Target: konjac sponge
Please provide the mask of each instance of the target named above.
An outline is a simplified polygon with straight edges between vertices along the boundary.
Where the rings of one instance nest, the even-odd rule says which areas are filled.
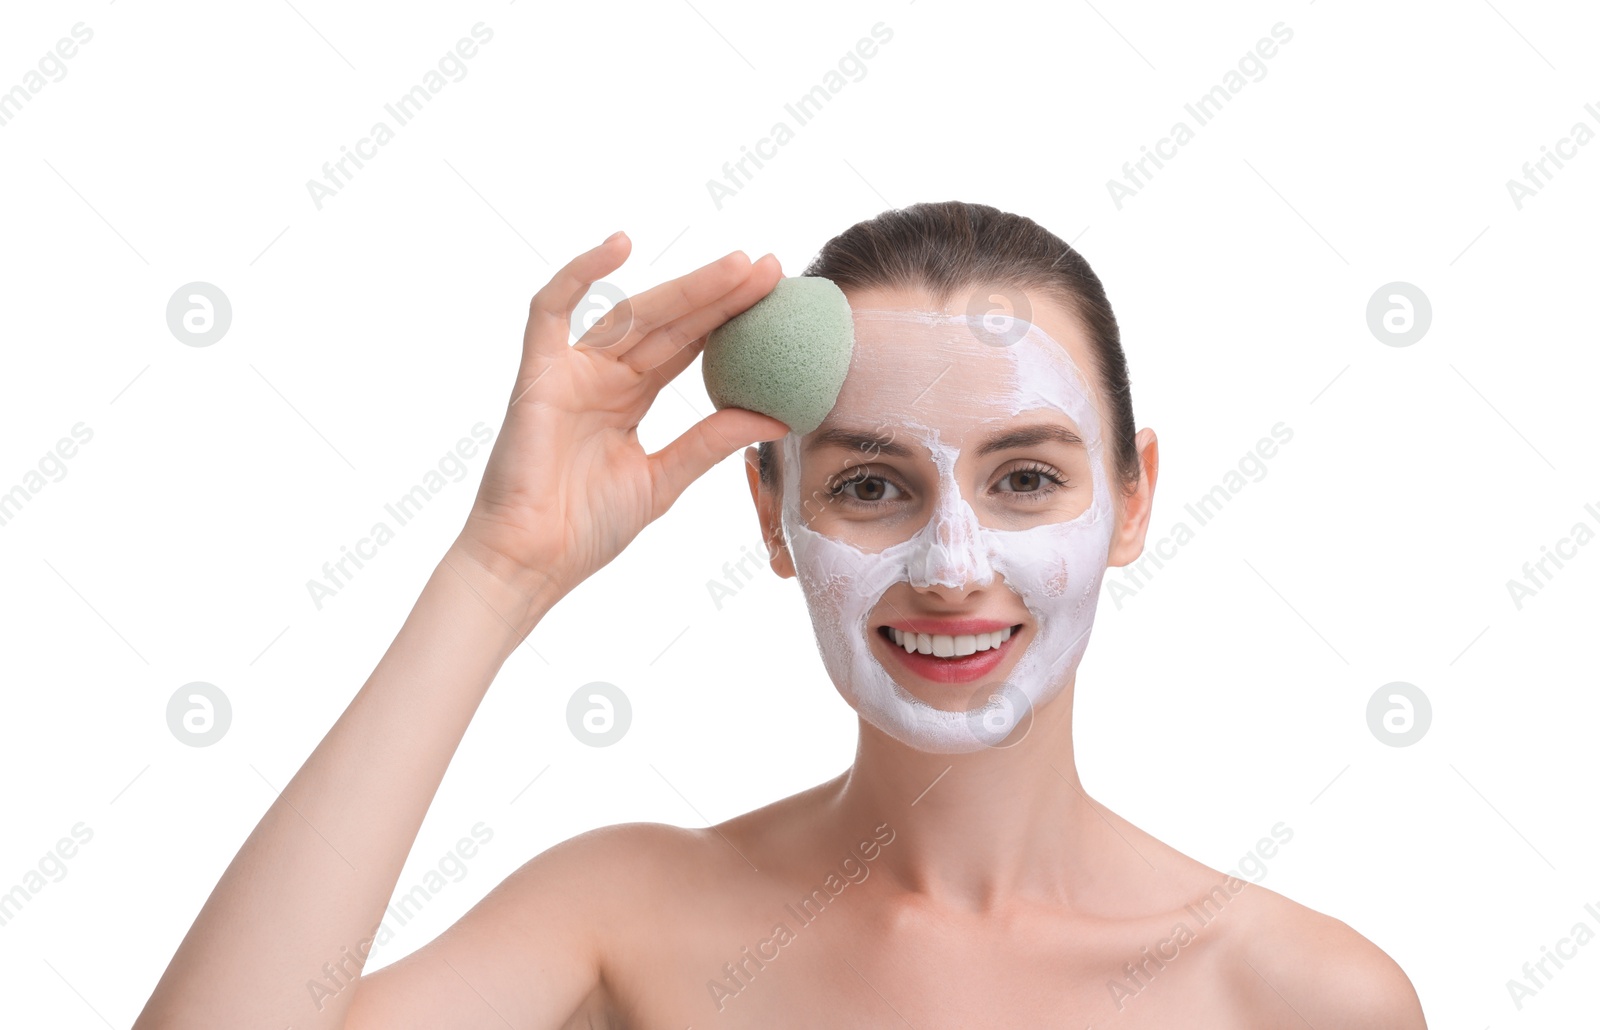
[[[756,411],[781,421],[800,436],[814,431],[836,402],[848,371],[854,344],[854,323],[844,292],[830,280],[813,276],[781,278],[767,296],[710,333],[702,352],[702,372],[708,394],[717,408],[736,407]]]

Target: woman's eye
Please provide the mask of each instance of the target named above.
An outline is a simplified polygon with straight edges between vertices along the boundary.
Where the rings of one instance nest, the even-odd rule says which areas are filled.
[[[833,496],[858,503],[869,504],[881,503],[899,496],[899,488],[883,477],[863,474],[846,478],[835,486],[831,492]]]
[[[1013,470],[1002,477],[999,483],[1011,485],[1009,489],[1002,487],[1001,492],[1008,492],[1024,494],[1048,494],[1054,489],[1065,485],[1065,480],[1045,467],[1039,466],[1032,466]]]
[[[862,472],[846,476],[835,483],[829,491],[829,496],[846,505],[874,506],[902,499],[905,493],[888,478]],[[998,492],[1011,493],[1030,500],[1041,499],[1068,485],[1064,477],[1047,466],[1040,465],[1014,469],[1001,477],[997,485]]]

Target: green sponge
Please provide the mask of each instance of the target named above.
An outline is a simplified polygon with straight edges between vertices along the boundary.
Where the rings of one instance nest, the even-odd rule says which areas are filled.
[[[702,371],[707,393],[717,408],[737,407],[755,411],[781,421],[800,436],[814,431],[836,402],[848,371],[854,344],[854,324],[844,292],[830,280],[813,276],[781,278],[767,296],[710,333],[702,352]]]

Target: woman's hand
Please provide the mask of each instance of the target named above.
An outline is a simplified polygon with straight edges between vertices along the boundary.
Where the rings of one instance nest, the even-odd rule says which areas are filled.
[[[567,264],[532,298],[519,369],[505,420],[491,452],[475,502],[454,548],[524,595],[536,592],[549,605],[613,559],[649,523],[661,516],[690,484],[726,456],[758,441],[777,439],[788,431],[783,422],[736,407],[713,412],[657,453],[645,454],[636,428],[661,389],[693,361],[709,332],[768,294],[783,273],[771,254],[753,263],[740,251],[618,304],[574,345],[568,343],[574,310],[594,282],[621,266],[632,246],[622,232]]]

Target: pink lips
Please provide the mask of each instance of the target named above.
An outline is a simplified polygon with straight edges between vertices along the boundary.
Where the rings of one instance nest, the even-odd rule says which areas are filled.
[[[915,652],[908,652],[881,631],[875,631],[875,635],[885,644],[903,666],[927,680],[944,683],[967,683],[981,678],[991,672],[1003,661],[1018,638],[1020,631],[1016,631],[998,646],[961,657],[942,658]],[[955,635],[993,632],[1016,624],[977,619],[951,620],[910,619],[893,624],[894,628],[912,632]]]

